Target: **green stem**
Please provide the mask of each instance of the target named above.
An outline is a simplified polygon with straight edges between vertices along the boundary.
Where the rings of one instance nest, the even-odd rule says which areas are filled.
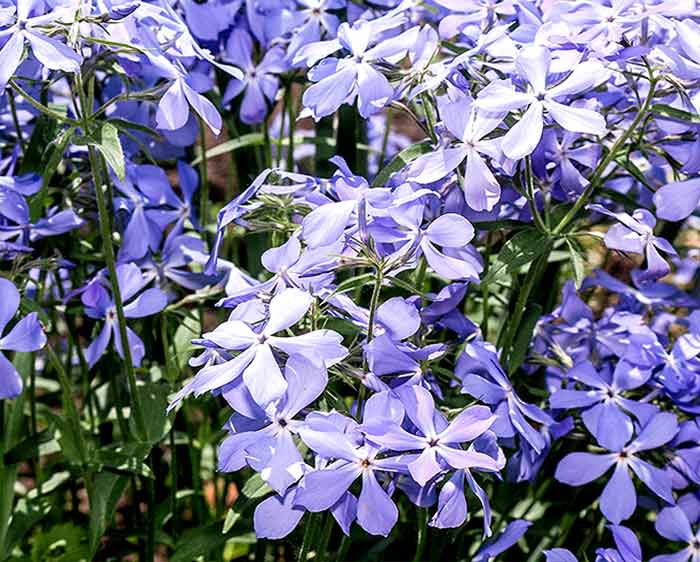
[[[387,113],[385,121],[385,129],[383,135],[381,148],[378,165],[380,170],[384,166],[384,162],[386,158],[386,156],[391,127],[393,119],[393,112],[391,108],[387,108]]]
[[[576,201],[573,206],[561,220],[551,233],[554,235],[560,235],[568,225],[573,221],[580,210],[585,206],[595,190],[601,182],[602,175],[610,164],[615,161],[618,151],[635,131],[639,124],[644,118],[650,107],[656,90],[656,80],[651,76],[649,90],[646,99],[630,126],[622,134],[613,145],[606,156],[596,168],[591,177],[589,184],[581,195]]]
[[[325,521],[323,529],[320,538],[319,545],[316,551],[317,553],[317,562],[325,562],[326,557],[327,553],[328,544],[329,544],[332,532],[334,518],[329,514],[325,514]]]
[[[10,106],[12,118],[19,144],[23,155],[25,154],[26,148],[23,136],[21,127],[19,121],[14,96],[8,93],[7,98]]]
[[[263,154],[264,158],[264,162],[265,168],[272,168],[272,151],[268,123],[266,119],[261,125],[263,134],[264,144],[263,143],[264,150]]]
[[[490,311],[489,308],[489,300],[490,292],[488,283],[482,283],[480,287],[482,295],[482,319],[480,327],[484,341],[488,341],[488,324]],[[483,261],[484,259],[484,270],[483,274],[484,276],[488,273],[490,262],[491,251],[490,234],[488,231],[486,234]]]
[[[94,146],[88,146],[88,156],[93,179],[98,210],[98,219],[104,255],[109,275],[113,298],[117,316],[119,337],[122,343],[122,352],[133,404],[134,418],[139,438],[146,439],[146,429],[141,401],[139,395],[133,362],[127,332],[127,327],[116,268],[116,260],[112,240],[112,232],[107,204],[105,197],[105,188],[110,189],[109,174],[102,156],[98,155]],[[86,95],[81,76],[77,75],[75,84],[80,102],[82,123],[78,124],[86,135],[91,129],[92,94],[93,90],[92,83],[87,86],[90,96]]]
[[[377,267],[375,277],[375,282],[370,302],[368,324],[367,339],[367,343],[372,342],[374,329],[376,313],[379,303],[380,294],[383,281],[383,272],[381,267]],[[358,395],[356,411],[355,415],[356,419],[360,420],[362,415],[362,408],[365,400],[366,390],[364,383],[361,384]],[[363,360],[363,370],[365,374],[368,372],[368,366],[366,360]]]
[[[170,460],[170,464],[171,480],[170,484],[171,488],[170,500],[171,506],[172,526],[171,533],[174,543],[177,544],[180,526],[177,505],[177,490],[178,486],[177,469],[177,460],[175,436],[174,419],[173,422],[173,427],[171,427],[169,434]]]
[[[102,180],[103,162],[98,163],[101,158],[95,152],[94,148],[89,147],[89,158],[95,185],[95,190],[98,209],[98,218],[104,253],[110,280],[117,317],[119,335],[122,343],[122,350],[131,396],[134,406],[133,410],[135,422],[139,438],[146,439],[146,429],[141,401],[138,391],[135,371],[128,338],[126,321],[116,268],[116,262],[112,240],[112,234],[110,226],[104,187]]]
[[[14,79],[10,79],[8,83],[12,89],[13,89],[31,105],[36,109],[57,121],[67,123],[75,127],[81,127],[81,123],[52,110],[48,107],[40,103],[25,91],[16,83]]]
[[[153,478],[145,478],[146,492],[148,505],[147,512],[148,516],[147,521],[147,532],[145,554],[145,560],[148,561],[155,560],[155,544],[156,522],[156,517],[155,484]],[[150,453],[150,465],[154,466],[155,464],[152,452]]]
[[[428,518],[428,514],[427,509],[419,508],[417,509],[418,515],[418,530],[416,548],[414,558],[414,562],[422,562],[427,542],[428,526],[427,528]]]
[[[264,539],[258,539],[255,551],[254,562],[265,562],[267,551],[268,542]]]
[[[294,139],[296,115],[294,97],[290,84],[289,94],[287,98],[287,108],[289,125],[286,167],[287,171],[293,172],[295,163],[294,154]],[[279,149],[281,152],[281,147]]]
[[[517,301],[513,312],[504,323],[499,338],[498,347],[507,351],[508,356],[510,352],[510,346],[516,334],[523,316],[528,299],[533,289],[538,282],[548,262],[549,255],[549,251],[547,251],[531,264],[522,287],[520,288]]]
[[[535,224],[540,231],[547,233],[548,229],[540,214],[535,197],[534,184],[534,178],[532,168],[531,157],[527,156],[525,159],[525,173],[527,196]]]
[[[206,129],[203,120],[199,117],[200,139],[200,150],[201,154],[200,165],[200,197],[199,220],[202,228],[206,236],[206,227],[208,223],[207,209],[209,197],[208,164],[206,146]]]
[[[30,414],[31,434],[35,439],[38,432],[37,427],[36,394],[36,369],[35,362],[33,359],[30,364]],[[40,457],[38,441],[34,453],[34,465],[35,475],[38,493],[41,494],[41,487],[42,483]]]
[[[89,501],[91,505],[94,500],[94,487],[91,472],[86,468],[88,459],[87,448],[82,431],[80,423],[80,417],[72,396],[72,387],[70,379],[61,362],[50,343],[47,343],[45,350],[52,365],[58,377],[63,396],[63,408],[67,415],[69,421],[73,427],[73,433],[77,441],[81,461],[80,465],[82,470]]]
[[[310,552],[311,546],[314,542],[315,537],[317,533],[318,519],[318,514],[312,513],[309,517],[305,530],[302,545],[298,557],[298,562],[306,562],[307,559]]]
[[[343,535],[336,557],[336,562],[347,562],[345,561],[351,542],[351,538],[347,535]]]
[[[282,155],[282,145],[284,137],[284,130],[286,122],[287,114],[288,99],[290,95],[290,86],[286,86],[284,93],[280,117],[280,126],[278,136],[276,159],[276,166],[278,169],[281,165]]]

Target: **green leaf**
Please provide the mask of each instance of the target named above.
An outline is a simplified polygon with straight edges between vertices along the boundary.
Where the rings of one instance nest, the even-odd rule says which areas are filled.
[[[113,516],[120,498],[124,492],[129,482],[129,477],[124,475],[120,475],[109,472],[98,473],[95,479],[94,488],[95,492],[90,499],[89,542],[90,553],[94,556],[100,540],[111,520]]]
[[[365,284],[374,279],[375,275],[374,273],[367,273],[344,280],[340,283],[331,294],[324,298],[323,303],[327,302],[337,295],[354,289]]]
[[[41,496],[49,494],[56,490],[68,481],[71,477],[71,473],[68,471],[59,471],[53,473],[46,481],[42,482],[41,489],[35,488],[29,491],[26,496],[27,498],[32,500]]]
[[[233,527],[241,518],[241,513],[233,507],[229,509],[225,520],[223,528],[223,533],[228,533]]]
[[[512,347],[509,359],[509,374],[515,373],[525,360],[536,324],[542,314],[542,307],[538,304],[532,303],[527,308],[519,325],[515,340]]]
[[[172,343],[175,353],[175,361],[180,370],[185,369],[191,356],[192,356],[196,348],[191,342],[194,339],[199,337],[201,329],[199,318],[193,315],[188,315],[180,322],[173,337]]]
[[[624,169],[631,175],[639,182],[646,187],[652,191],[654,191],[653,187],[651,186],[641,170],[630,160],[624,156],[619,156],[614,160],[618,165]]]
[[[159,441],[164,437],[168,430],[168,421],[166,409],[168,404],[167,396],[168,392],[166,385],[157,383],[152,383],[139,386],[138,391],[144,415],[144,420],[146,432],[145,439],[147,443],[155,443]],[[129,420],[130,426],[134,435],[138,435],[138,433],[133,416]]]
[[[34,173],[43,174],[46,161],[46,155],[52,144],[59,136],[62,125],[55,119],[45,114],[41,114],[37,119],[33,132],[19,168],[18,174]],[[59,105],[53,104],[49,108],[63,115],[67,114],[67,107]]]
[[[44,209],[49,206],[48,190],[50,183],[62,160],[67,147],[73,137],[75,132],[75,128],[71,127],[59,133],[58,137],[52,140],[49,146],[50,154],[46,162],[42,167],[42,185],[40,191],[30,200],[30,217],[33,222],[37,220],[42,216]]]
[[[651,112],[659,116],[689,123],[700,123],[700,116],[665,104],[654,104],[651,108]]]
[[[105,469],[118,474],[135,474],[149,478],[154,478],[154,474],[148,465],[143,462],[149,452],[149,448],[146,444],[128,443],[126,444],[118,444],[117,447],[107,447],[100,449],[95,453],[94,460],[99,466],[100,469]]]
[[[585,276],[585,259],[580,250],[576,245],[576,244],[569,239],[566,240],[568,249],[577,289],[580,288]]]
[[[41,444],[48,442],[52,440],[52,434],[47,429],[34,435],[30,435],[4,454],[3,458],[5,465],[16,464],[34,457],[37,449]]]
[[[32,543],[31,558],[33,562],[81,562],[90,560],[90,555],[85,540],[85,530],[71,523],[65,523],[53,527],[45,532],[37,534]]]
[[[600,187],[597,191],[598,194],[624,206],[627,211],[631,212],[638,208],[643,208],[651,211],[642,201],[638,201],[626,194],[604,187]]]
[[[79,432],[83,429],[76,426],[70,418],[64,415],[60,415],[47,409],[43,413],[54,425],[58,431],[58,435],[57,440],[61,447],[61,451],[67,460],[73,464],[80,466],[84,461]]]
[[[12,515],[12,519],[7,536],[6,549],[6,553],[9,554],[15,546],[19,545],[26,534],[31,531],[38,522],[49,514],[53,506],[53,502],[48,498],[42,497],[30,502],[27,498],[19,499]],[[0,559],[5,559],[1,554]]]
[[[272,491],[272,488],[264,481],[259,473],[256,473],[247,480],[242,490],[244,496],[250,499],[254,499],[265,496]]]
[[[0,466],[0,557],[11,552],[7,547],[7,537],[15,495],[14,487],[17,477],[17,465]],[[4,430],[0,437],[3,452],[9,450],[21,441],[25,431],[24,414],[24,406],[26,393],[22,393],[13,401],[5,401],[3,410],[0,414],[3,416]],[[17,352],[12,364],[25,382],[29,376],[34,357],[34,353]]]
[[[25,313],[35,312],[47,332],[50,332],[52,322],[45,309],[38,303],[34,300],[27,298],[23,298],[20,303],[22,313],[27,314]]]
[[[119,132],[116,126],[109,122],[105,122],[100,129],[99,138],[90,143],[97,148],[101,153],[110,167],[122,182],[125,178],[125,159],[121,143],[119,139]]]
[[[124,119],[118,118],[110,118],[107,122],[114,125],[114,126],[123,131],[132,130],[138,131],[151,136],[156,139],[160,139],[161,135],[156,131],[144,125]]]
[[[525,224],[522,222],[514,220],[498,220],[496,221],[491,221],[473,222],[474,226],[480,230],[491,231],[504,230],[502,229],[518,230],[524,228]]]
[[[408,292],[422,297],[424,295],[423,291],[422,291],[410,283],[403,280],[397,277],[387,276],[386,278],[387,282],[393,285],[398,288],[402,289]]]
[[[200,527],[184,532],[177,544],[175,551],[171,557],[169,562],[191,562],[204,555],[215,550],[221,550],[224,544],[231,540],[252,543],[256,540],[248,535],[244,535],[235,539],[230,531],[227,533],[222,533],[222,527],[221,522],[216,522],[204,527]]]
[[[433,148],[430,140],[424,140],[422,142],[409,146],[397,154],[375,177],[372,183],[373,186],[378,187],[386,185],[393,174],[399,171],[422,155],[432,152]]]
[[[265,144],[265,136],[261,133],[250,133],[227,141],[212,148],[206,151],[206,158],[209,159],[229,153],[245,147],[254,146],[259,146]],[[202,161],[202,157],[200,153],[190,164],[194,167]]]
[[[545,234],[534,228],[527,228],[518,232],[509,240],[505,243],[488,272],[481,282],[487,284],[493,281],[502,274],[510,274],[544,254],[549,250],[551,243]]]

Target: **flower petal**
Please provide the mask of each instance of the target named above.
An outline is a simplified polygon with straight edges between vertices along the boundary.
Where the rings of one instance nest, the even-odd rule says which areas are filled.
[[[362,487],[357,506],[357,522],[367,532],[374,535],[388,536],[398,519],[398,509],[387,493],[379,484],[373,472],[368,470],[362,474]]]
[[[591,482],[602,476],[615,462],[613,455],[599,455],[581,452],[575,452],[569,454],[560,461],[555,472],[555,479],[571,486],[580,486]]]
[[[504,153],[507,157],[514,160],[518,160],[532,153],[537,146],[542,136],[543,124],[543,106],[541,102],[533,102],[523,116],[506,134],[503,138],[501,146]]]
[[[603,514],[613,523],[618,524],[622,521],[627,519],[634,513],[637,503],[637,499],[634,486],[626,465],[619,462],[616,466],[612,476],[606,485],[600,499],[600,508]]]

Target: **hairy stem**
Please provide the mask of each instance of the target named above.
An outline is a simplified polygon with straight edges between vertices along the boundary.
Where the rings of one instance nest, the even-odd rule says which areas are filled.
[[[656,80],[650,76],[650,84],[648,93],[644,103],[630,125],[616,141],[610,149],[606,156],[595,169],[591,177],[589,184],[581,195],[576,201],[573,206],[561,220],[553,230],[552,235],[560,235],[565,229],[575,218],[578,213],[587,203],[592,196],[596,188],[601,184],[601,180],[605,171],[610,164],[615,161],[618,152],[634,132],[649,110],[656,90]]]

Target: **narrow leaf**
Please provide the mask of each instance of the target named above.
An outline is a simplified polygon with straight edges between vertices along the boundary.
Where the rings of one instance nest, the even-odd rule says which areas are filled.
[[[490,267],[488,272],[481,282],[487,284],[491,282],[501,275],[511,273],[523,266],[531,262],[548,251],[550,247],[550,242],[544,233],[534,228],[528,228],[522,230],[513,236],[503,247],[499,253],[494,264]]]
[[[99,544],[100,539],[104,533],[112,518],[116,509],[118,501],[124,492],[129,482],[129,477],[108,472],[102,472],[96,476],[94,485],[95,493],[90,499],[89,544],[91,555],[95,553]]]
[[[375,177],[372,183],[373,186],[377,187],[386,185],[393,174],[399,171],[420,156],[428,153],[434,150],[429,139],[422,142],[409,146],[397,154]]]
[[[92,143],[101,153],[110,167],[121,181],[125,179],[125,160],[121,143],[119,139],[118,129],[113,123],[105,122],[100,131],[100,137],[96,142]]]

